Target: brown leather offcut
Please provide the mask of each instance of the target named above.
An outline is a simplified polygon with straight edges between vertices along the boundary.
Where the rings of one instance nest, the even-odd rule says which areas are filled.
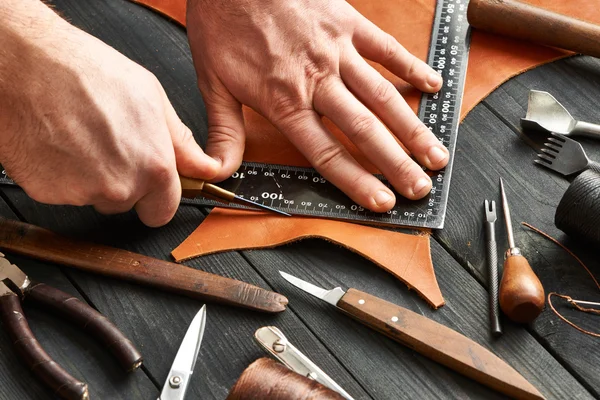
[[[282,219],[275,216],[229,210],[215,209],[192,235],[173,251],[173,256],[179,261],[212,252],[237,249],[270,247],[307,237],[321,237],[340,244],[374,261],[412,287],[435,308],[444,304],[431,264],[429,252],[415,251],[415,244],[422,248],[429,248],[429,237],[390,232],[375,228],[336,221],[298,217]],[[523,42],[478,31],[473,31],[461,117],[465,116],[477,103],[510,77],[541,64],[567,56],[568,52]],[[425,60],[427,56],[436,0],[348,0],[356,9],[387,32],[391,34],[412,53]],[[244,108],[247,139],[244,160],[298,166],[310,166],[304,157],[268,122],[252,110]],[[527,3],[600,24],[597,0],[566,1],[562,0],[528,0]],[[185,26],[185,0],[134,0],[165,14]],[[421,94],[379,66],[374,65],[383,75],[395,84],[415,111]],[[361,164],[372,172],[378,172],[332,123],[326,120],[326,125],[348,148]],[[235,227],[235,237],[223,235],[225,223]],[[380,253],[395,255],[386,260],[374,258]],[[258,235],[263,226],[270,228]]]

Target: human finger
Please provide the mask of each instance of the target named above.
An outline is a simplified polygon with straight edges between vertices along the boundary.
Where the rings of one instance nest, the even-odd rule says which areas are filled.
[[[448,150],[422,122],[415,114],[395,87],[372,67],[356,52],[350,52],[340,64],[340,72],[342,79],[346,85],[369,109],[373,111],[421,164],[432,170],[438,170],[444,167],[449,159]]]
[[[204,152],[196,141],[190,129],[182,122],[165,94],[163,95],[165,115],[167,126],[170,133],[176,160],[177,169],[180,174],[184,176],[209,180],[215,178],[221,167],[220,163],[206,154]]]
[[[431,180],[419,166],[410,158],[383,124],[349,91],[341,80],[336,78],[330,78],[322,84],[315,94],[314,104],[317,111],[328,118],[346,134],[349,138],[381,172],[385,175],[398,192],[409,199],[418,199],[424,197],[429,191],[431,187]]]
[[[442,78],[436,71],[423,61],[413,55],[392,36],[385,32],[372,22],[365,18],[360,18],[360,21],[354,32],[352,40],[357,51],[364,57],[380,64],[394,74],[422,91],[429,92],[436,92],[441,88],[442,82]]]
[[[284,119],[273,121],[275,125],[280,131],[284,132],[290,141],[295,145],[322,176],[336,186],[351,198],[356,203],[371,210],[378,212],[384,212],[390,210],[395,205],[395,197],[392,191],[379,180],[363,168],[348,152],[345,148],[327,129],[322,122],[320,116],[312,110],[302,110],[288,114]]]
[[[204,98],[208,121],[208,138],[205,153],[220,163],[220,168],[213,180],[220,181],[229,177],[238,169],[242,161],[245,143],[245,128],[241,104],[224,88],[220,89],[218,95],[214,90],[201,88]]]
[[[149,172],[148,176],[155,177],[149,186],[151,190],[141,197],[134,207],[141,221],[148,226],[153,227],[158,227],[167,224],[174,216],[180,203],[181,197],[181,187],[180,180],[174,164],[172,168],[163,167],[159,170]]]

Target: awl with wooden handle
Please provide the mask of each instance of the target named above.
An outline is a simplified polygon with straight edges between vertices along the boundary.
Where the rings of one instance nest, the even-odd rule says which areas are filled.
[[[523,2],[514,0],[469,0],[467,18],[471,27],[485,31],[527,41],[538,44],[555,47],[600,58],[600,26],[527,4]],[[576,1],[572,5],[576,7]]]
[[[149,286],[208,301],[222,303],[259,311],[274,313],[284,311],[288,301],[284,296],[243,282],[198,270],[182,265],[103,245],[69,239],[37,226],[0,217],[0,249],[37,259],[76,268],[82,270]]]
[[[506,253],[505,257],[503,273],[499,291],[499,301],[502,311],[512,320],[519,323],[527,323],[532,321],[540,314],[544,307],[545,301],[545,296],[543,287],[540,281],[531,268],[526,258],[521,254],[520,250],[515,244],[513,233],[511,217],[502,179],[500,179],[500,184],[503,208],[505,219],[509,248]]]
[[[517,399],[543,399],[543,395],[522,376],[505,362],[485,348],[459,333],[445,326],[407,309],[355,289],[344,291],[339,287],[327,290],[280,271],[285,280],[304,291],[333,305],[345,312],[363,324],[386,335],[431,359],[448,367],[495,390]]]

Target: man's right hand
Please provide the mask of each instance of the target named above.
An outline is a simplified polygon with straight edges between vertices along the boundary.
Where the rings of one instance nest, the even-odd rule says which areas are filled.
[[[211,179],[219,172],[220,164],[203,153],[187,127],[181,122],[157,79],[148,71],[97,39],[67,23],[38,0],[2,0],[0,6],[0,161],[9,175],[36,201],[51,204],[92,205],[101,213],[119,213],[135,208],[143,222],[150,226],[164,225],[172,218],[180,202],[181,188],[178,174],[196,178]]]

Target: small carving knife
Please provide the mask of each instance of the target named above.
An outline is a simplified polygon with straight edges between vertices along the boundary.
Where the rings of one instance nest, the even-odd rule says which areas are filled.
[[[514,369],[494,354],[472,340],[449,328],[414,312],[371,295],[352,288],[345,291],[338,287],[330,290],[326,290],[281,271],[279,272],[285,280],[308,293],[337,307],[365,325],[386,335],[431,359],[448,367],[495,390],[517,399],[543,399],[542,394]]]
[[[255,338],[260,345],[270,354],[294,372],[307,377],[318,382],[332,390],[337,392],[348,400],[354,400],[347,392],[307,357],[288,341],[284,334],[277,327],[271,326],[267,326],[258,329],[255,333]]]

